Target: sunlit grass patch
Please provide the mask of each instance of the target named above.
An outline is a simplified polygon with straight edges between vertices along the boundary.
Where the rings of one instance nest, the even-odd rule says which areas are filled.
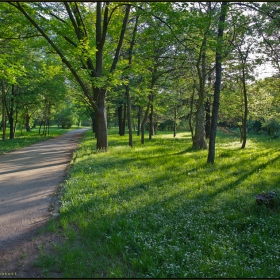
[[[278,277],[280,273],[278,262],[280,250],[279,239],[280,235],[279,212],[256,206],[255,195],[263,191],[279,190],[279,150],[273,141],[267,142],[265,138],[250,140],[247,148],[243,150],[235,136],[219,137],[217,141],[216,162],[214,166],[206,164],[207,150],[193,151],[189,133],[179,133],[175,139],[171,133],[160,133],[144,145],[140,145],[140,139],[134,136],[135,147],[129,148],[127,136],[121,137],[114,131],[109,133],[109,153],[94,153],[94,136],[88,131],[74,157],[70,177],[65,184],[59,218],[50,225],[50,230],[60,229],[65,242],[56,245],[55,253],[56,267],[67,277],[156,277],[160,278],[225,277]],[[52,264],[44,264],[44,269],[48,271],[54,268]]]

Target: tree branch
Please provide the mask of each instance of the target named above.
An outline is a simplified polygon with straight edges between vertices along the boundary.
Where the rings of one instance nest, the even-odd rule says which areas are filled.
[[[99,111],[99,109],[97,105],[88,91],[85,85],[75,69],[73,68],[72,64],[68,61],[60,50],[54,43],[50,38],[29,15],[25,10],[21,4],[22,3],[16,2],[7,2],[11,5],[17,8],[28,20],[41,34],[53,48],[60,57],[62,61],[67,67],[71,72],[81,87],[85,95],[86,95],[95,111]]]

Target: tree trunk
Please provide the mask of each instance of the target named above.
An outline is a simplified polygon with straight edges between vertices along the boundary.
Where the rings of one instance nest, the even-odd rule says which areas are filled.
[[[193,90],[191,98],[190,107],[189,122],[189,127],[191,132],[192,142],[194,138],[194,136],[192,124],[193,108],[194,100],[195,89],[195,85],[193,85]]]
[[[176,134],[177,130],[176,132],[177,128],[176,126],[177,116],[177,108],[175,105],[174,110],[174,121],[173,132],[173,136],[176,137]]]
[[[205,125],[206,139],[209,139],[210,138],[211,128],[211,105],[210,100],[208,97],[205,104],[205,112],[206,114]]]
[[[193,148],[198,149],[205,149],[207,148],[207,144],[205,139],[205,135],[204,110],[204,105],[202,101],[197,107],[196,119],[196,123],[195,134],[193,141]]]
[[[41,129],[43,122],[43,120],[41,120],[39,130],[39,136],[41,133]]]
[[[222,75],[222,45],[221,47],[223,37],[225,18],[226,18],[227,8],[228,3],[226,2],[222,2],[221,9],[221,13],[219,21],[218,30],[218,45],[216,51],[216,77],[214,95],[213,106],[212,110],[211,131],[209,143],[209,148],[207,162],[208,163],[214,164],[215,154],[215,144],[217,128],[219,106],[221,81]]]
[[[150,94],[148,100],[147,107],[145,112],[144,117],[141,124],[141,144],[144,144],[145,142],[144,133],[145,135],[145,125],[147,121],[148,117],[149,111],[151,100],[151,95],[153,94]]]
[[[95,116],[95,112],[92,108],[88,109],[90,110],[89,112],[91,120],[92,127],[92,131],[96,138],[96,127]]]
[[[123,123],[122,118],[123,112],[123,108],[122,103],[118,108],[118,119],[119,131],[119,135],[122,136],[124,135],[123,128]]]
[[[87,87],[82,78],[70,61],[69,62],[63,52],[63,48],[59,48],[54,42],[51,37],[47,35],[34,19],[29,15],[20,3],[11,3],[11,5],[20,10],[29,21],[41,34],[48,42],[59,56],[63,62],[71,72],[83,91],[95,112],[96,118],[96,127],[97,149],[108,150],[107,123],[106,109],[105,104],[106,90],[93,87],[94,97],[93,99]],[[96,2],[95,34],[96,43],[95,64],[95,68],[90,57],[87,57],[86,64],[82,63],[82,66],[87,68],[87,69],[90,74],[90,78],[98,78],[102,77],[103,67],[103,60],[104,46],[106,41],[109,22],[112,14],[109,13],[109,2],[104,3]],[[67,2],[65,3],[65,7],[74,28],[78,40],[81,41],[88,38],[86,27],[76,5],[75,12]],[[116,68],[120,55],[130,11],[131,4],[126,4],[125,14],[118,42],[112,64],[110,70],[111,74]],[[102,10],[104,10],[104,14],[102,18]]]
[[[16,110],[16,115],[15,120],[13,134],[14,132],[14,137],[16,134],[16,129],[18,121],[18,108],[16,105],[16,109],[15,112]]]
[[[30,132],[31,131],[30,122],[30,118],[31,118],[29,114],[28,109],[27,109],[25,117],[25,127],[27,132]]]
[[[14,85],[12,85],[12,94],[10,107],[10,111],[8,113],[9,117],[8,115],[10,126],[10,139],[14,139],[14,115],[13,117],[14,113],[14,97],[15,93],[14,89]]]
[[[125,133],[125,129],[126,125],[125,124],[126,122],[127,108],[126,104],[124,104],[124,111],[123,109],[124,113],[123,111],[122,126],[122,130],[123,134],[122,134],[124,137]]]
[[[248,104],[247,91],[245,77],[245,67],[243,64],[242,75],[243,92],[244,102],[244,114],[242,120],[243,138],[242,144],[241,148],[244,149],[246,145],[247,131],[247,124],[248,108]]]
[[[133,136],[132,127],[131,110],[131,105],[130,90],[129,85],[126,85],[126,90],[127,106],[127,118],[128,122],[129,138],[129,146],[132,147],[133,147]]]
[[[6,98],[5,89],[4,80],[2,80],[2,132],[3,132],[2,136],[2,140],[5,141],[6,137],[6,109],[5,111]]]
[[[153,136],[154,136],[154,110],[153,104],[151,104],[150,107],[149,122],[149,138],[151,141],[152,137]],[[151,96],[151,102],[153,102],[153,100],[154,96],[152,94]]]
[[[97,142],[96,146],[97,150],[108,151],[108,143],[107,126],[107,122],[106,103],[105,99],[106,95],[106,90],[103,89],[95,88],[95,96],[97,104],[99,109],[95,111],[96,123],[96,134]]]
[[[139,105],[137,117],[138,117],[137,133],[137,136],[140,136],[141,128],[141,121],[142,111],[142,107]]]
[[[206,75],[206,55],[207,35],[205,31],[203,42],[201,46],[199,58],[197,63],[196,66],[199,79],[199,87],[198,91],[199,95],[199,98],[197,106],[196,119],[195,135],[193,138],[193,148],[198,149],[206,149],[207,145],[205,137],[205,123],[204,112],[205,108],[204,107],[204,103],[206,92],[205,93]],[[201,61],[201,65],[200,67],[200,63]]]

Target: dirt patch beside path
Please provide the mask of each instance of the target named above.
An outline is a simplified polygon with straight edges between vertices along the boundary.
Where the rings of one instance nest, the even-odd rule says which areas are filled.
[[[0,278],[29,277],[34,278],[43,277],[42,273],[39,269],[32,266],[34,261],[38,255],[42,244],[44,244],[44,251],[50,249],[53,242],[57,242],[60,237],[58,235],[49,233],[37,236],[39,229],[43,228],[50,217],[50,206],[54,201],[54,193],[65,178],[66,174],[66,170],[72,157],[72,153],[76,149],[83,134],[87,129],[82,129],[71,131],[58,137],[26,147],[4,155],[0,156]],[[59,277],[59,274],[54,273],[53,277]]]

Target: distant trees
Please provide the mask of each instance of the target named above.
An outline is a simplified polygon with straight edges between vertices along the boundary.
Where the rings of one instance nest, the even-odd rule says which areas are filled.
[[[24,122],[27,131],[31,129],[30,118],[36,119],[44,127],[53,117],[52,111],[56,110],[56,118],[62,126],[70,126],[71,112],[76,110],[90,118],[95,135],[97,149],[108,151],[107,129],[109,124],[119,125],[120,135],[124,135],[127,127],[129,134],[129,145],[133,146],[133,126],[138,132],[142,144],[145,142],[145,131],[149,131],[149,140],[153,137],[157,129],[169,123],[175,137],[178,124],[182,123],[192,132],[193,149],[208,149],[208,163],[214,163],[216,130],[219,120],[240,128],[243,149],[246,145],[247,130],[255,117],[252,108],[266,106],[274,113],[261,114],[258,120],[270,133],[274,133],[277,121],[275,98],[273,102],[266,102],[262,95],[272,97],[271,93],[259,87],[259,82],[254,82],[254,68],[268,60],[279,70],[279,3],[207,2],[70,2],[10,2],[1,4],[0,31],[1,58],[0,64],[2,119],[2,130],[9,119],[11,138],[17,122]],[[265,88],[272,87],[273,91],[278,85],[266,79]],[[66,100],[71,100],[74,105],[67,104],[61,105]],[[258,99],[251,91],[258,90]],[[262,104],[257,100],[264,100]]]

